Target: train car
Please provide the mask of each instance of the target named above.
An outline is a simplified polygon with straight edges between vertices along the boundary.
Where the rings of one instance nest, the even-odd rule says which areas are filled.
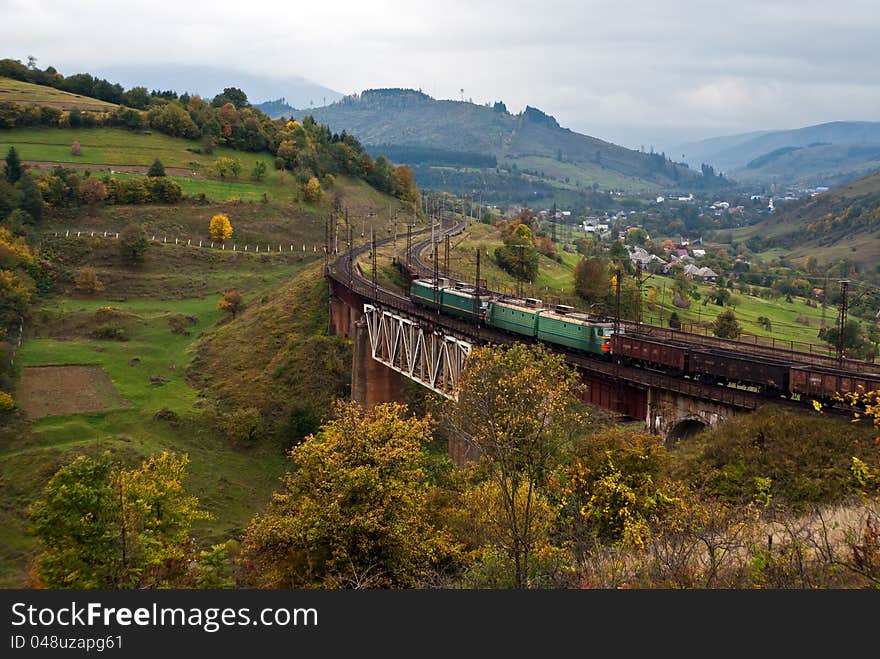
[[[858,391],[871,391],[880,389],[880,374],[871,374],[838,372],[812,365],[792,365],[789,370],[789,388],[791,393],[813,397],[820,400],[827,401],[833,400],[835,395]]]
[[[415,303],[433,308],[438,308],[441,302],[441,293],[444,286],[448,286],[448,280],[441,279],[436,289],[433,281],[426,279],[416,279],[411,282],[410,289],[410,298]]]
[[[705,348],[690,348],[688,370],[703,377],[707,376],[723,383],[734,382],[758,387],[766,393],[777,394],[789,391],[789,363],[727,351]]]
[[[501,329],[505,331],[532,337],[536,337],[538,320],[543,306],[541,301],[536,299],[508,299],[500,298],[491,300],[488,305],[486,316],[487,325]]]
[[[689,364],[688,357],[689,347],[667,341],[640,335],[620,333],[611,337],[611,351],[613,356],[623,362],[635,362],[660,366],[673,373],[687,373]]]
[[[611,348],[610,340],[613,333],[613,325],[607,322],[602,323],[590,318],[587,314],[575,312],[573,307],[565,305],[557,305],[539,312],[537,323],[537,338],[544,341],[569,347],[599,355],[609,357]]]
[[[485,319],[489,299],[485,296],[476,297],[475,287],[459,282],[450,287],[442,288],[440,296],[442,310],[456,316],[472,319],[474,318]]]
[[[410,298],[415,303],[442,311],[459,317],[484,319],[489,301],[487,296],[481,296],[477,300],[474,287],[462,282],[452,282],[445,278],[440,278],[436,289],[433,280],[423,279],[412,280],[410,287]]]

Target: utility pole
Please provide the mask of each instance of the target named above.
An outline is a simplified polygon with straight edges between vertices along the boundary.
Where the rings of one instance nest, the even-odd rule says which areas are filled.
[[[433,289],[434,301],[438,314],[439,312],[439,282],[438,259],[438,251],[436,243],[432,243],[433,253]]]
[[[444,271],[446,276],[450,278],[450,237],[447,233],[444,237]]]
[[[640,262],[636,262],[637,291],[637,324],[641,325],[642,311],[642,267]]]
[[[622,273],[620,268],[617,268],[615,276],[615,316],[613,326],[613,333],[615,337],[619,335],[620,327],[621,277]],[[621,398],[620,387],[619,364],[619,359],[613,358],[614,370],[614,387],[615,403],[614,407],[615,411],[620,412],[620,404]]]
[[[352,232],[350,224],[348,226],[348,264],[349,286],[349,290],[351,288],[353,277],[352,247]]]
[[[412,238],[412,224],[407,224],[407,232],[406,255],[406,262],[409,267],[411,260]]]
[[[324,267],[325,273],[329,271],[329,261],[330,239],[330,223],[332,214],[328,214],[325,221],[324,234],[324,243],[323,247],[324,253]]]
[[[374,299],[376,299],[378,290],[377,275],[377,255],[375,233],[371,226],[371,269]]]
[[[474,299],[474,314],[478,315],[480,311],[480,288],[481,284],[480,281],[481,267],[480,258],[481,260],[480,248],[476,247],[476,277]]]
[[[620,313],[621,291],[621,269],[617,268],[615,275],[615,310],[614,325],[613,329],[615,334],[619,334],[620,324]]]
[[[823,285],[822,302],[822,306],[821,327],[823,328],[827,326],[826,319],[827,298],[828,288],[827,290],[828,282],[828,278],[827,273],[824,278]]]
[[[845,356],[845,344],[844,337],[847,320],[848,304],[847,295],[849,280],[844,279],[839,282],[841,287],[840,294],[840,302],[838,318],[837,355],[837,360],[842,361]]]

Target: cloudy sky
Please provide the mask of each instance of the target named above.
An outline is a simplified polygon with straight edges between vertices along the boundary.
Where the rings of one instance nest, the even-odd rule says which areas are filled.
[[[185,63],[229,67],[231,85],[236,70],[253,74],[303,77],[345,94],[377,87],[417,87],[437,98],[471,99],[478,104],[502,99],[513,113],[531,104],[555,116],[563,126],[632,147],[653,144],[662,149],[686,140],[763,129],[792,128],[834,120],[880,120],[880,15],[876,0],[742,0],[722,2],[711,0],[548,0],[523,2],[516,0],[324,0],[319,2],[156,0],[137,4],[115,0],[0,0],[0,56],[23,60],[33,54],[42,68],[52,63],[63,75],[109,66]]]

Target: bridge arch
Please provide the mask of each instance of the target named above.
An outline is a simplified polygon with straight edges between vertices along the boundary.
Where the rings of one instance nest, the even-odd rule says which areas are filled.
[[[667,447],[672,447],[676,442],[690,438],[708,429],[711,425],[699,417],[689,417],[680,420],[674,424],[667,434],[665,442]]]

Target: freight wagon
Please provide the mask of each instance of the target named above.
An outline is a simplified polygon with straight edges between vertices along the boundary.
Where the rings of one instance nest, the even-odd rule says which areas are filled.
[[[841,395],[859,390],[870,391],[880,389],[880,374],[846,373],[837,372],[810,365],[792,365],[789,370],[790,392],[797,394],[810,396],[825,402],[831,402],[837,393]]]
[[[688,366],[688,346],[682,345],[647,337],[630,334],[618,334],[611,337],[611,349],[612,355],[621,357],[621,361],[664,366],[672,373],[686,373]]]
[[[781,361],[713,349],[691,349],[689,357],[690,363],[689,368],[691,372],[700,374],[703,380],[707,376],[717,382],[725,384],[731,382],[757,386],[767,394],[778,394],[789,391],[789,364]]]

